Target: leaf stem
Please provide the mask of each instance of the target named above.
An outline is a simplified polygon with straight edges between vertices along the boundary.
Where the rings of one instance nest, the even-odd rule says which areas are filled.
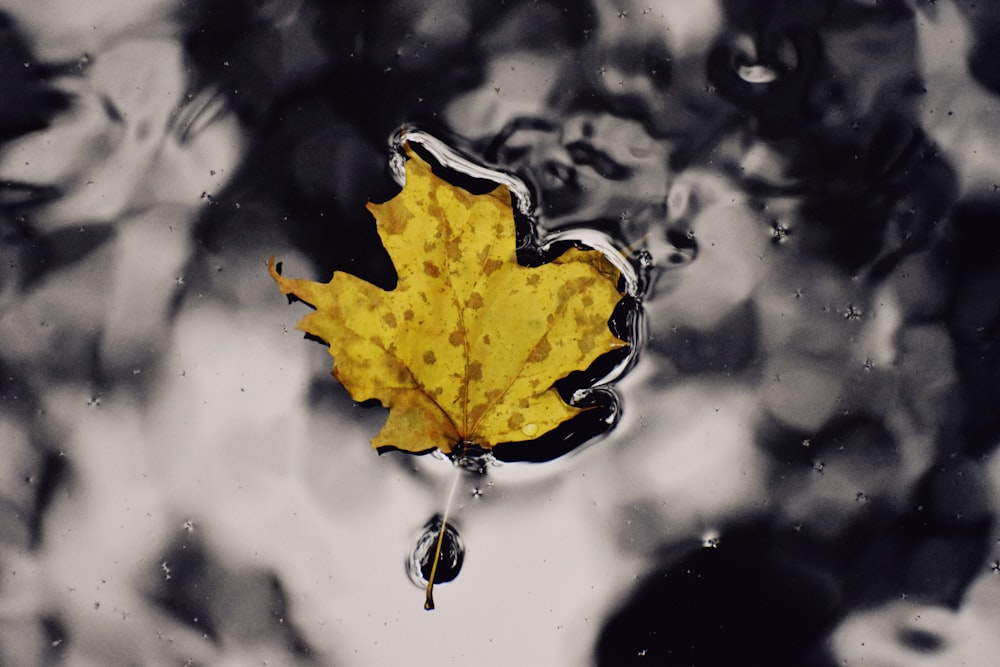
[[[461,476],[462,468],[456,464],[455,471],[443,513],[435,550],[430,574],[426,588],[426,598],[424,606],[425,610],[432,610],[436,608],[433,599],[433,585],[440,558],[447,521],[453,502],[456,490]]]

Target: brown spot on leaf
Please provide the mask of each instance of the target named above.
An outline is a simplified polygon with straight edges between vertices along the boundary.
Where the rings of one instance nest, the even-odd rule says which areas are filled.
[[[429,277],[433,278],[437,278],[440,274],[440,269],[436,265],[429,261],[425,261],[423,264],[424,271]]]
[[[404,234],[409,220],[413,216],[410,212],[399,207],[390,207],[386,206],[381,208],[380,213],[386,212],[378,217],[379,227],[389,234],[394,235]]]
[[[396,328],[398,323],[395,315],[391,312],[384,313],[382,318],[385,324],[391,328]]]
[[[579,338],[578,338],[577,342],[580,350],[585,355],[589,353],[593,350],[595,346],[595,342],[593,338],[589,336],[584,336]]]
[[[489,334],[484,334],[482,338],[483,343],[486,345],[490,345],[491,343],[491,338]]]
[[[537,363],[546,359],[551,351],[552,347],[547,338],[542,338],[532,350],[527,359],[528,363]]]
[[[407,321],[412,321],[414,317],[415,313],[412,309],[407,309],[403,314],[404,320]]]
[[[432,365],[436,363],[436,357],[433,351],[428,350],[423,353],[422,358],[425,364]]]
[[[467,304],[469,308],[476,310],[480,309],[484,303],[483,296],[478,292],[472,292],[470,296]]]
[[[523,424],[525,420],[523,414],[519,413],[513,413],[509,418],[507,423],[508,427],[512,430],[520,429]]]
[[[456,330],[450,334],[449,339],[449,343],[454,346],[460,346],[463,344],[465,336],[461,330]]]
[[[499,259],[491,258],[484,263],[483,267],[483,271],[487,276],[493,274],[503,266],[503,262]]]
[[[468,382],[479,382],[483,379],[482,368],[482,364],[477,361],[469,364],[467,375]]]
[[[468,415],[469,424],[477,424],[485,413],[489,407],[489,403],[480,403],[470,408]]]
[[[528,285],[537,285],[540,280],[541,276],[537,273],[534,273],[525,280]]]
[[[439,220],[447,220],[448,218],[447,214],[437,201],[425,203],[427,213],[434,219]],[[437,191],[433,189],[431,193],[435,200],[437,199]]]

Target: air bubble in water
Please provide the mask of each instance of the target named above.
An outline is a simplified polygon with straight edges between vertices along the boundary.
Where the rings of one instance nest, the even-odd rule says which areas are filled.
[[[410,578],[417,586],[424,588],[430,579],[434,555],[436,551],[443,518],[441,514],[437,514],[426,523],[407,561],[407,572]],[[439,584],[454,580],[458,575],[463,565],[465,548],[458,530],[450,522],[445,525],[434,583]]]
[[[703,548],[718,548],[721,542],[721,538],[719,532],[715,530],[708,530],[702,536],[702,544]]]

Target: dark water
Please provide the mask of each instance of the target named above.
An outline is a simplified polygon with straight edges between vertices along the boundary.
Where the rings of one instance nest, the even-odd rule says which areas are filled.
[[[234,2],[0,1],[0,665],[805,665],[994,665],[1000,609],[1000,467],[995,456],[1000,428],[1000,4],[979,1],[558,1]],[[442,514],[454,467],[442,458],[370,450],[385,412],[353,403],[329,375],[329,355],[293,330],[303,308],[289,307],[266,274],[265,259],[276,254],[289,275],[325,280],[338,269],[390,288],[396,275],[363,205],[395,194],[389,143],[402,126],[424,130],[481,166],[524,181],[539,236],[596,229],[637,270],[642,332],[634,336],[636,359],[586,420],[544,442],[510,447],[459,477],[434,613],[422,609],[430,533]],[[576,382],[591,383],[623,360],[613,359]]]

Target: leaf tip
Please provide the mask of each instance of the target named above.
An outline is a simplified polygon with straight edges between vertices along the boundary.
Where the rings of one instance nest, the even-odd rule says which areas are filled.
[[[277,284],[282,293],[289,295],[291,300],[292,286],[292,281],[286,278],[281,275],[282,267],[282,263],[276,261],[275,256],[270,256],[268,260],[268,271],[272,278]]]
[[[273,279],[280,281],[282,266],[280,262],[276,262],[275,256],[271,255],[268,259],[267,266],[268,264],[268,270]]]

